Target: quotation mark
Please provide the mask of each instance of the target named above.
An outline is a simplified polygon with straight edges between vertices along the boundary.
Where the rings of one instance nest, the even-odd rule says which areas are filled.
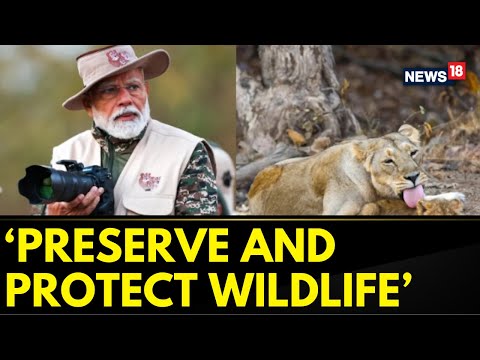
[[[15,229],[11,228],[7,233],[5,237],[5,241],[9,243],[12,243],[14,241],[13,230]]]

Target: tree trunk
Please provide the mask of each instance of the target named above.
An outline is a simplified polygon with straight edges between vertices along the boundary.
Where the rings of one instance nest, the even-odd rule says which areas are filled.
[[[335,73],[335,64],[331,45],[262,45],[257,47],[248,46],[248,56],[239,62],[237,53],[236,87],[237,101],[237,141],[243,143],[243,151],[250,152],[249,156],[266,156],[274,152],[277,144],[281,143],[299,145],[294,143],[287,133],[287,129],[293,129],[304,138],[306,145],[311,145],[314,139],[321,136],[329,137],[332,142],[345,137],[362,133],[360,125],[351,110],[343,103],[340,86]]]

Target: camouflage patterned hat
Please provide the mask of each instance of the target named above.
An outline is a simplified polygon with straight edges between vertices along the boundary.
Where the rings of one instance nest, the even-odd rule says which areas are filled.
[[[97,83],[105,78],[139,67],[143,68],[145,80],[151,79],[161,75],[168,69],[170,62],[169,54],[164,49],[159,49],[142,56],[138,59],[131,45],[113,45],[87,52],[77,57],[77,65],[79,74],[83,81],[84,88],[76,94],[68,99],[63,103],[63,107],[69,110],[83,110],[82,96]]]

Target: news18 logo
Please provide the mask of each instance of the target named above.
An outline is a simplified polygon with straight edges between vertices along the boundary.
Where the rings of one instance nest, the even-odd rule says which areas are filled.
[[[437,85],[453,85],[455,81],[462,80],[466,80],[466,62],[448,62],[447,68],[403,68],[403,85],[418,85],[422,86]]]

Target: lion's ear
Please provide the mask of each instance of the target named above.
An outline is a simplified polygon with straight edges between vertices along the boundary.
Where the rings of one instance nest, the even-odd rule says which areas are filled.
[[[362,141],[357,141],[353,142],[353,152],[355,157],[359,162],[363,164],[368,173],[370,172],[374,153],[375,153],[373,144],[366,140]]]
[[[351,144],[353,144],[353,152],[356,159],[363,163],[365,160],[367,156],[367,147],[365,142],[363,141],[355,141]]]
[[[418,146],[420,146],[421,143],[420,138],[420,133],[417,129],[412,126],[408,124],[404,124],[399,128],[398,133],[407,137],[407,138]]]

